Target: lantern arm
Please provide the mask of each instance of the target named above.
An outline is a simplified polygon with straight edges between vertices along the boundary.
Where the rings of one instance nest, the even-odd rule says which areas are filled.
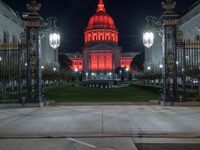
[[[146,19],[147,25],[145,27],[145,31],[157,32],[160,33],[162,31],[161,28],[162,25],[160,19],[154,16],[147,16]],[[161,29],[159,31],[154,29]]]
[[[53,32],[57,31],[57,25],[56,27],[57,18],[55,17],[50,17],[46,19],[49,27]]]
[[[43,20],[41,25],[39,29],[39,34],[41,39],[42,39],[46,36],[48,36],[51,31],[51,27],[47,19]]]

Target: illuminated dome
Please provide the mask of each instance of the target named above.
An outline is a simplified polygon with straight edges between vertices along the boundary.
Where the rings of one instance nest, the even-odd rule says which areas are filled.
[[[116,28],[113,20],[106,12],[104,5],[103,0],[99,0],[98,7],[96,13],[90,19],[87,27],[85,33],[85,44],[93,42],[101,41],[112,42],[118,43],[118,33],[117,28]]]
[[[116,28],[113,20],[112,17],[111,17],[106,13],[103,1],[101,0],[100,0],[98,6],[96,14],[90,18],[88,25],[87,30],[96,29],[111,29],[116,30]]]

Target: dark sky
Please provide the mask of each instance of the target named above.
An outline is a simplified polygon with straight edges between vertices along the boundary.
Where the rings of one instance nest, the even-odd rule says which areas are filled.
[[[84,30],[87,26],[90,17],[96,12],[97,4],[99,0],[38,0],[42,5],[41,9],[40,14],[43,18],[48,17],[54,16],[58,18],[58,22],[57,23],[58,29],[61,34],[61,45],[60,50],[68,52],[79,51],[83,48],[83,40]],[[104,0],[106,10],[108,14],[112,16],[119,31],[119,42],[122,47],[124,51],[142,51],[142,32],[146,23],[145,17],[149,15],[160,17],[163,11],[161,5],[162,0]],[[2,0],[6,3],[12,8],[17,11],[22,12],[26,10],[26,4],[30,0]],[[176,0],[177,4],[176,12],[180,12],[187,8],[197,0]]]

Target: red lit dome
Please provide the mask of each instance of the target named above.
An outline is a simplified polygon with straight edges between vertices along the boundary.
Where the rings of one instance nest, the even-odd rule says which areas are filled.
[[[116,30],[116,28],[113,20],[112,17],[111,17],[106,13],[103,1],[101,0],[100,0],[98,6],[96,14],[90,18],[88,25],[87,30],[96,29],[111,29]]]
[[[96,29],[113,29],[115,30],[116,28],[113,20],[108,14],[104,13],[98,13],[94,15],[90,20],[88,25],[87,30]]]
[[[99,41],[106,41],[113,42],[117,43],[118,41],[118,32],[116,28],[113,20],[106,12],[104,5],[103,0],[99,0],[97,11],[90,19],[87,27],[85,33],[85,43],[87,43]]]

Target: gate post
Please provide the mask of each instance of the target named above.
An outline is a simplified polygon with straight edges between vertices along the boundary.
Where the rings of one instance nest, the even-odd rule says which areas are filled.
[[[41,4],[39,4],[34,0],[33,0],[29,3],[31,4],[27,4],[28,15],[25,19],[26,32],[27,38],[27,84],[28,92],[27,103],[30,104],[38,104],[41,106],[43,105],[43,101],[41,93],[42,88],[41,83],[41,72],[40,65],[39,38],[39,30],[42,22],[42,18],[39,16],[38,11],[40,10]]]
[[[177,54],[176,45],[177,29],[177,25],[178,15],[176,14],[172,11],[176,6],[176,2],[175,2],[172,0],[166,0],[162,2],[162,8],[166,10],[164,13],[161,17],[161,21],[163,30],[163,53],[164,61],[163,78],[164,83],[163,84],[163,101],[164,105],[167,105],[174,106],[177,96],[177,64],[180,62],[177,62]]]

